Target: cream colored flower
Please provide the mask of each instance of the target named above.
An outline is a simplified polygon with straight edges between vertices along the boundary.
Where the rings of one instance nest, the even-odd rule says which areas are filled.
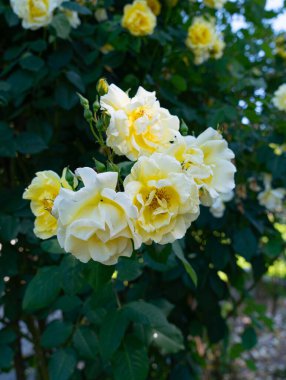
[[[264,184],[265,188],[264,191],[263,191],[258,194],[258,198],[259,204],[263,206],[268,210],[272,212],[281,212],[283,209],[283,198],[284,198],[286,194],[286,190],[282,188],[278,188],[274,189],[271,186],[272,175],[266,174],[264,177]]]
[[[105,108],[111,116],[110,124],[107,130],[107,145],[113,149],[117,155],[126,155],[130,160],[134,161],[143,155],[149,156],[163,146],[169,146],[179,129],[179,120],[176,116],[172,116],[167,109],[160,107],[160,102],[156,99],[155,92],[149,92],[140,87],[134,97],[130,99],[126,93],[113,84],[110,84],[108,93],[101,98],[101,107]]]
[[[223,139],[222,135],[212,128],[208,128],[196,138],[192,136],[182,136],[178,135],[174,144],[164,152],[176,158],[181,163],[182,167],[190,177],[192,177],[199,187],[200,191],[201,202],[206,206],[210,206],[217,197],[222,193],[227,193],[234,188],[234,174],[237,170],[230,160],[234,158],[234,153],[228,147],[227,141]]]
[[[81,24],[81,21],[79,17],[77,12],[66,9],[63,9],[63,11],[67,18],[71,27],[75,29]]]
[[[122,20],[122,26],[127,29],[128,29],[131,34],[135,36],[144,36],[149,35],[153,33],[156,26],[156,21],[157,23],[156,17],[152,11],[147,4],[147,2],[143,0],[136,0],[131,4],[127,4],[124,8],[124,12]]]
[[[51,213],[55,199],[58,195],[60,191],[61,185],[61,179],[55,172],[51,171],[43,171],[37,173],[35,178],[32,181],[28,188],[24,191],[23,198],[26,199],[31,200],[31,209],[33,213],[36,217],[35,223],[34,232],[36,236],[42,239],[48,239],[56,234],[57,226],[57,220]]]
[[[156,16],[158,16],[160,14],[161,10],[161,4],[159,0],[147,0],[147,4],[154,14]]]
[[[53,11],[58,7],[59,7],[63,0],[10,0],[12,8],[15,13],[22,21],[22,26],[27,29],[31,29],[34,30],[47,25],[52,21]]]
[[[134,232],[134,228],[132,220],[137,217],[137,211],[127,196],[121,192],[116,193],[115,190],[117,184],[118,174],[114,172],[110,172],[98,174],[91,168],[81,168],[76,171],[77,175],[81,177],[84,185],[81,189],[75,192],[67,189],[62,189],[54,204],[53,213],[58,220],[58,230],[57,235],[60,246],[67,252],[71,253],[83,262],[87,262],[91,259],[107,265],[115,264],[120,256],[125,256],[130,257],[133,251],[132,239],[133,240],[135,248],[139,248],[141,241]]]
[[[149,157],[140,157],[131,170],[131,174],[127,176],[124,182],[125,191],[129,196],[138,210],[139,214],[138,218],[135,223],[136,232],[141,236],[143,242],[149,243],[153,241],[160,244],[164,244],[172,242],[183,237],[191,223],[199,216],[199,201],[198,188],[192,178],[184,174],[180,164],[177,160],[172,157],[160,153],[156,153]]]
[[[282,111],[286,111],[286,83],[284,84],[282,84],[274,94],[273,103],[275,106],[277,108]]]
[[[208,20],[202,17],[196,17],[193,21],[188,30],[188,33],[186,41],[186,46],[193,52],[194,56],[194,60],[195,64],[200,64],[212,57],[217,59],[221,57],[225,45],[223,41],[222,36],[216,32],[215,22],[213,18]]]
[[[204,0],[205,5],[206,5],[211,8],[218,9],[219,9],[223,8],[224,4],[228,1],[226,0]]]
[[[211,213],[214,217],[219,218],[223,217],[225,210],[225,203],[228,202],[233,199],[234,195],[234,192],[232,191],[228,193],[222,193],[217,197],[212,205],[211,204],[210,211]]]

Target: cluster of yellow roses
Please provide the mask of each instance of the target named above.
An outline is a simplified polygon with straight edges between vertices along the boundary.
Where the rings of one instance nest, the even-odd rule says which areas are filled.
[[[234,154],[219,132],[209,128],[197,137],[181,135],[179,119],[161,106],[154,92],[145,91],[141,86],[132,98],[112,83],[100,100],[101,111],[108,112],[110,119],[106,132],[106,145],[118,155],[127,157],[134,163],[130,173],[123,181],[123,191],[118,191],[118,172],[97,173],[91,168],[78,168],[74,175],[69,169],[65,169],[62,178],[52,171],[39,172],[24,193],[23,198],[31,200],[31,208],[36,217],[34,233],[39,237],[45,239],[56,234],[60,245],[66,252],[70,252],[83,262],[92,259],[108,265],[116,263],[119,256],[128,256],[143,243],[149,244],[153,241],[160,244],[170,243],[183,237],[193,221],[198,218],[201,204],[211,207],[219,197],[230,192],[234,187],[234,174],[236,170],[232,162]]]

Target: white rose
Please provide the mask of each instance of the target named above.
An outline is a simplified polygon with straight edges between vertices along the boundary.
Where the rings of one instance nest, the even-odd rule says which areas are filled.
[[[199,216],[199,199],[198,188],[194,181],[184,173],[179,162],[172,157],[160,153],[156,153],[149,157],[140,157],[131,170],[131,174],[127,176],[124,182],[124,187],[126,192],[130,197],[138,210],[139,215],[135,223],[136,230],[144,242],[149,243],[153,241],[160,244],[170,243],[183,237],[191,223]]]
[[[34,30],[47,25],[52,21],[53,12],[64,0],[10,0],[12,8],[15,13],[22,21],[22,26],[27,29],[31,29]]]
[[[234,179],[235,167],[231,161],[234,157],[233,151],[229,149],[226,140],[223,139],[222,135],[212,128],[208,128],[196,138],[191,136],[184,137],[178,134],[175,143],[164,152],[174,157],[181,163],[182,167],[190,177],[192,177],[200,188],[200,197],[203,205],[208,206],[212,205],[214,200],[222,193],[228,193],[235,187]]]
[[[232,190],[231,192],[223,194],[223,193],[218,196],[213,203],[210,208],[210,211],[214,217],[219,218],[220,218],[224,215],[225,209],[225,202],[227,202],[234,198],[234,194]]]
[[[286,111],[286,84],[282,84],[274,94],[273,103],[275,106],[277,108],[282,111]]]
[[[124,155],[133,161],[137,160],[139,156],[149,156],[155,152],[161,147],[170,145],[170,141],[173,141],[175,135],[179,129],[179,120],[176,116],[172,116],[167,109],[160,107],[160,104],[156,98],[155,92],[149,92],[140,87],[135,96],[131,98],[116,86],[111,83],[108,93],[101,98],[101,106],[107,110],[111,116],[110,124],[107,130],[107,145],[111,147],[117,155]]]
[[[132,239],[136,250],[142,242],[134,232],[134,228],[132,220],[137,217],[137,210],[132,204],[129,198],[122,192],[115,193],[118,176],[116,172],[110,172],[98,174],[91,168],[80,168],[76,172],[82,179],[84,186],[79,190],[75,192],[67,189],[61,189],[60,193],[54,202],[53,213],[58,220],[58,228],[57,235],[60,246],[67,252],[71,253],[81,261],[86,262],[92,259],[107,265],[115,264],[120,256],[125,256],[130,257],[133,251]]]
[[[282,188],[278,188],[274,189],[271,186],[271,182],[272,178],[271,175],[266,174],[264,177],[264,184],[265,188],[264,191],[263,191],[258,194],[258,198],[260,205],[264,206],[266,209],[272,212],[281,212],[283,209],[283,198],[285,197],[286,191],[286,190]]]

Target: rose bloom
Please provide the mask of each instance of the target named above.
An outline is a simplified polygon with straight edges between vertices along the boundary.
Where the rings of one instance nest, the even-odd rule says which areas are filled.
[[[139,215],[135,222],[136,231],[141,237],[143,242],[150,243],[153,241],[160,244],[170,243],[183,237],[191,223],[199,216],[199,201],[198,188],[192,178],[184,174],[180,164],[177,160],[172,157],[160,153],[156,153],[149,157],[140,157],[131,170],[131,174],[127,176],[124,182],[125,191],[129,196],[138,210]]]
[[[223,217],[225,211],[226,205],[225,207],[225,202],[228,202],[233,199],[234,195],[234,192],[232,191],[228,193],[222,193],[217,197],[212,205],[211,204],[210,211],[211,213],[214,217],[219,218]]]
[[[51,213],[55,199],[58,195],[60,191],[61,185],[61,179],[55,172],[51,171],[43,171],[37,173],[35,178],[32,181],[29,187],[24,191],[23,198],[26,199],[31,200],[31,209],[33,213],[36,217],[35,223],[34,232],[36,236],[42,239],[48,239],[56,234],[57,226],[57,220]]]
[[[158,16],[160,14],[161,10],[161,2],[160,4],[159,0],[147,0],[147,4],[154,14],[156,16]]]
[[[194,63],[198,65],[203,63],[211,57],[217,59],[221,58],[223,50],[225,46],[224,42],[221,35],[216,32],[214,19],[207,20],[202,17],[196,17],[193,21],[188,30],[188,33],[186,41],[186,46],[193,52],[194,56]]]
[[[229,149],[226,141],[221,134],[216,131],[212,128],[208,128],[196,138],[192,136],[185,137],[178,135],[174,144],[164,152],[170,155],[177,159],[181,164],[184,171],[196,182],[200,189],[200,194],[201,202],[206,206],[210,206],[217,197],[222,193],[228,193],[235,187],[234,179],[235,167],[231,161],[234,157],[233,151]]]
[[[286,111],[286,83],[284,84],[282,84],[274,94],[273,103],[275,106],[277,108],[282,111]]]
[[[215,9],[219,9],[223,8],[224,4],[228,1],[226,0],[204,0],[205,5],[207,5],[207,6]]]
[[[132,204],[130,199],[122,192],[115,192],[118,176],[116,172],[109,172],[98,174],[92,169],[86,167],[77,169],[76,174],[80,176],[84,185],[79,191],[73,191],[62,188],[54,204],[53,213],[58,220],[58,227],[57,236],[60,246],[67,252],[69,252],[83,262],[87,262],[91,259],[107,265],[115,264],[120,256],[124,256],[131,257],[133,250],[133,240],[135,249],[139,248],[141,242],[138,236],[134,232],[134,228],[132,220],[137,217],[137,210]]]
[[[113,84],[111,84],[107,94],[101,98],[101,107],[106,109],[111,116],[110,124],[107,130],[107,145],[113,149],[117,155],[125,155],[133,162],[143,155],[149,156],[163,146],[169,146],[179,129],[179,119],[175,116],[171,115],[167,109],[160,107],[160,102],[156,99],[155,92],[149,92],[140,87],[135,95],[132,99],[123,91]]]
[[[124,8],[124,12],[122,20],[122,27],[129,30],[130,33],[135,36],[144,36],[149,35],[153,33],[156,26],[156,17],[152,11],[147,4],[147,2],[143,0],[136,0],[131,4],[127,4]]]
[[[68,20],[71,27],[75,29],[81,24],[81,21],[79,17],[77,12],[66,9],[62,9],[63,12],[66,16]]]
[[[47,25],[52,21],[53,12],[64,0],[10,0],[12,8],[15,13],[22,21],[22,26],[26,29],[30,29],[34,30]]]
[[[272,212],[281,212],[283,209],[283,198],[285,197],[286,191],[286,190],[282,188],[278,188],[274,189],[271,186],[271,182],[272,178],[271,175],[267,174],[264,177],[264,184],[265,188],[264,191],[263,191],[258,194],[258,198],[259,204],[263,206],[268,210]]]

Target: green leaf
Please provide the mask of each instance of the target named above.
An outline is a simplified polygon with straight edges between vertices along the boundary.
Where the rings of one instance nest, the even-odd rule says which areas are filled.
[[[82,92],[85,92],[85,84],[84,84],[82,79],[80,75],[74,71],[69,70],[71,71],[66,72],[66,76],[67,78],[76,88]]]
[[[254,328],[249,326],[248,328],[247,326],[242,335],[242,344],[244,348],[244,349],[249,350],[253,348],[257,343],[257,336],[255,331]]]
[[[27,70],[32,71],[37,71],[41,69],[44,65],[45,64],[43,60],[35,55],[30,54],[25,56],[20,60],[20,63],[21,67]]]
[[[105,360],[110,358],[119,346],[124,335],[129,322],[121,308],[120,310],[113,311],[107,314],[102,323],[99,336],[99,342],[100,352],[102,356]]]
[[[73,325],[69,322],[59,321],[57,320],[52,322],[45,329],[41,338],[41,345],[46,348],[50,348],[57,347],[65,343],[71,334],[73,329]]]
[[[14,356],[12,349],[8,346],[4,345],[0,345],[0,369],[7,369],[11,367],[12,365],[13,356]]]
[[[77,360],[75,352],[71,349],[68,348],[68,349],[56,351],[52,356],[49,362],[49,372],[50,380],[68,380],[70,377],[74,372],[76,366]]]
[[[120,351],[118,351],[113,360],[113,372],[115,380],[143,380],[147,379],[149,366],[149,362],[146,349],[139,341],[134,338],[130,338],[125,340]]]
[[[136,260],[131,259],[122,257],[119,261],[116,267],[116,268],[118,272],[118,279],[124,281],[130,281],[134,280],[139,277],[142,273],[142,265]]]
[[[82,291],[86,284],[86,281],[84,277],[83,271],[84,265],[77,259],[71,255],[67,255],[61,262],[60,270],[62,282],[62,287],[66,293],[71,295],[79,293]]]
[[[175,241],[172,245],[173,250],[177,258],[181,261],[184,266],[185,269],[195,285],[196,287],[197,285],[197,277],[196,273],[191,265],[187,260],[185,257],[182,249],[179,242],[177,241]]]
[[[183,336],[181,332],[176,326],[169,324],[165,327],[160,327],[160,329],[158,330],[153,330],[152,333],[153,342],[156,346],[160,348],[160,352],[164,355],[169,354],[176,353],[184,349],[184,347]]]
[[[64,1],[61,5],[62,7],[78,13],[80,14],[87,15],[91,15],[92,13],[88,8],[81,5],[75,2],[69,1],[65,2]]]
[[[51,238],[53,239],[46,240],[42,242],[41,243],[41,247],[44,252],[46,252],[54,254],[66,254],[66,252],[60,247],[57,239],[55,238]]]
[[[20,134],[19,134],[16,139],[17,151],[24,154],[35,154],[47,149],[47,145],[46,143],[42,138],[42,137],[32,132],[24,132]]]
[[[234,249],[242,256],[247,260],[251,260],[253,256],[257,255],[258,243],[256,237],[252,232],[250,228],[245,228],[243,229],[238,231],[234,234],[233,243]]]
[[[36,275],[30,282],[27,287],[24,297],[23,302],[23,306],[24,310],[29,311],[34,311],[48,306],[55,300],[59,293],[61,288],[61,281],[59,269],[55,266],[40,268]]]
[[[95,291],[100,291],[103,286],[112,279],[111,278],[111,277],[114,271],[114,267],[112,266],[107,266],[97,262],[91,261],[87,264],[87,266],[86,270],[87,274],[86,278],[88,282]]]
[[[0,122],[0,156],[3,157],[15,157],[16,155],[16,145],[13,136],[13,132],[12,128],[10,128],[8,124],[3,122]]]
[[[57,13],[53,18],[51,25],[55,30],[58,37],[63,39],[67,39],[69,36],[71,29],[70,23],[69,22],[66,16],[62,13]]]
[[[73,341],[75,349],[78,351],[79,356],[85,359],[96,359],[99,350],[97,337],[94,331],[87,327],[81,327],[76,330],[76,331],[73,337]]]

